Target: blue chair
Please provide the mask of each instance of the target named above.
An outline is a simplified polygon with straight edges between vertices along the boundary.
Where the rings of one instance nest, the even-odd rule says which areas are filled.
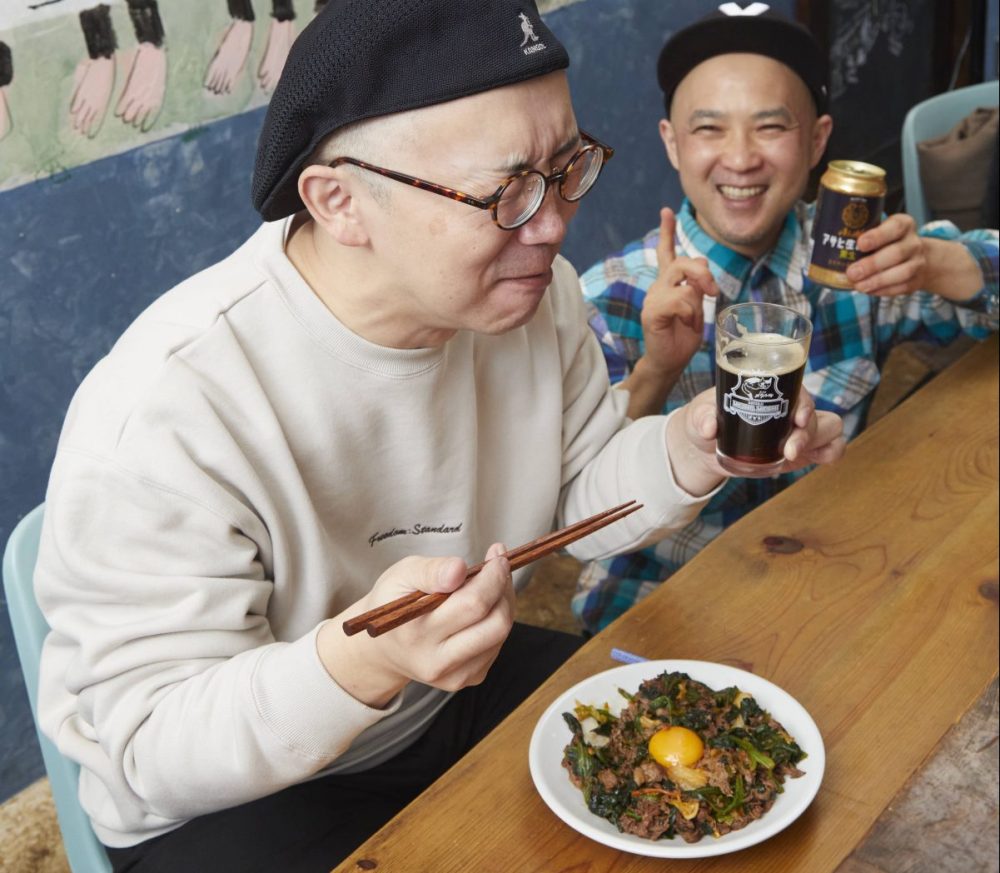
[[[39,666],[42,643],[49,629],[34,597],[33,578],[43,517],[44,505],[40,505],[23,518],[14,529],[8,541],[3,559],[3,583],[16,645],[33,713],[44,762],[54,799],[66,853],[73,873],[111,873],[111,865],[103,848],[93,831],[89,819],[78,800],[79,766],[59,752],[52,742],[39,731],[36,710]]]
[[[917,143],[946,133],[960,121],[979,106],[996,106],[1000,97],[1000,82],[995,80],[953,90],[924,100],[911,108],[904,119],[901,142],[904,184],[904,208],[916,221],[919,226],[933,219],[924,195],[920,174]]]

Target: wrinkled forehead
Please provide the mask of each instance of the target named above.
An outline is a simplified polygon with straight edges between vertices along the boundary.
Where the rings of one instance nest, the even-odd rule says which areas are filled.
[[[723,111],[736,106],[754,111],[781,106],[787,109],[801,122],[815,117],[815,105],[806,84],[797,73],[784,63],[764,55],[747,53],[729,53],[712,57],[695,66],[681,81],[676,90],[671,107],[671,121],[683,121],[691,112],[708,111]]]

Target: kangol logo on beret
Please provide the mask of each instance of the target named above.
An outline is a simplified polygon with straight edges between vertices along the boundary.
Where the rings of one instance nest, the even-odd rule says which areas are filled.
[[[536,34],[529,18],[523,12],[518,14],[521,24],[521,29],[524,36],[520,46],[524,54],[527,55],[546,49],[545,45]]]

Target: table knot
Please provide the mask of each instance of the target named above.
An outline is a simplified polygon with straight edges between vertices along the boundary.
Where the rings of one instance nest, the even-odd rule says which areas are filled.
[[[774,554],[793,554],[801,551],[804,547],[802,542],[793,538],[781,536],[767,536],[762,541],[768,552]]]
[[[1000,588],[996,579],[989,579],[984,581],[978,586],[978,590],[981,596],[994,603],[1000,602]]]

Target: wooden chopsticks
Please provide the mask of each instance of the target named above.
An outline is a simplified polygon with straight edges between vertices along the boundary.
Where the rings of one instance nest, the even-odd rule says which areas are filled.
[[[508,552],[507,556],[512,571],[522,567],[642,508],[634,499],[531,541]],[[434,609],[448,598],[449,594],[416,591],[347,620],[343,624],[343,630],[349,636],[365,630],[373,637],[386,632]],[[483,569],[485,562],[481,562],[470,567],[467,572],[466,579],[471,578]]]

